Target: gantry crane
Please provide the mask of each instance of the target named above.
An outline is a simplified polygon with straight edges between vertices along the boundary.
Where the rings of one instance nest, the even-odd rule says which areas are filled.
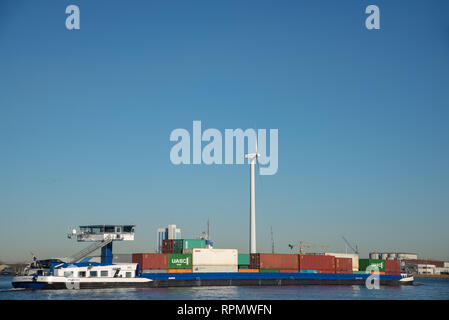
[[[304,242],[300,241],[299,245],[293,245],[289,244],[290,249],[299,248],[299,254],[303,255],[303,248],[323,247],[328,247],[328,245],[314,244],[304,244],[302,243]]]

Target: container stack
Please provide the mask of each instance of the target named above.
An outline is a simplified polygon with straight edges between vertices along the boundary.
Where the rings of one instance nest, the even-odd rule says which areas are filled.
[[[259,269],[254,269],[250,268],[250,254],[243,254],[239,253],[238,256],[238,271],[241,272],[259,272]]]
[[[299,255],[299,268],[300,272],[308,272],[304,270],[316,270],[317,273],[335,273],[335,257],[327,255]]]
[[[325,255],[328,255],[333,256],[337,258],[351,258],[352,260],[352,271],[359,271],[359,255],[357,254],[339,253],[325,253]]]
[[[255,254],[250,254],[250,269],[258,269],[262,272],[299,272],[298,259],[298,255],[294,254],[275,254],[257,253]]]
[[[213,247],[213,242],[201,239],[167,239],[163,240],[162,247],[162,253],[182,254],[184,249],[200,248]]]

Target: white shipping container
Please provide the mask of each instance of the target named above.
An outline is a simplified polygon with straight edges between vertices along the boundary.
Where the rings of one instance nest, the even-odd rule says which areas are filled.
[[[193,266],[193,268],[192,272],[199,272],[197,273],[206,272],[218,272],[216,273],[223,272],[238,272],[238,266],[236,265],[215,265],[213,266]]]
[[[143,273],[168,273],[168,270],[166,269],[146,269],[141,272]]]
[[[325,253],[325,255],[332,256],[339,258],[352,258],[352,270],[355,271],[359,271],[359,255],[357,254],[336,253],[335,253]]]
[[[182,251],[185,253],[192,253],[192,266],[238,266],[238,249],[204,249],[194,248],[192,249],[186,249]]]
[[[445,268],[449,268],[449,262],[444,262],[444,266]]]

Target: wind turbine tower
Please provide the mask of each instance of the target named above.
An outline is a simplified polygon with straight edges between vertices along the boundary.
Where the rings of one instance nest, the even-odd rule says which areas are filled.
[[[260,156],[257,151],[257,142],[256,144],[256,153],[246,154],[245,157],[249,159],[250,163],[250,253],[256,253],[256,235],[255,214],[255,162],[257,161],[259,167],[259,163],[258,159]],[[259,169],[260,171],[260,166]]]

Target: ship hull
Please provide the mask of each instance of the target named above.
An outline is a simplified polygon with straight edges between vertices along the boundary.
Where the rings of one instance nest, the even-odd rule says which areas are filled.
[[[323,274],[285,273],[178,273],[174,274],[170,273],[144,273],[139,277],[127,280],[123,279],[96,279],[93,281],[88,279],[53,277],[15,277],[12,283],[15,288],[21,288],[39,290],[82,289],[134,288],[184,287],[219,286],[286,286],[309,285],[366,285],[369,275],[341,274]],[[413,277],[405,278],[399,275],[379,275],[378,278],[380,286],[390,286],[409,285],[413,284]]]

